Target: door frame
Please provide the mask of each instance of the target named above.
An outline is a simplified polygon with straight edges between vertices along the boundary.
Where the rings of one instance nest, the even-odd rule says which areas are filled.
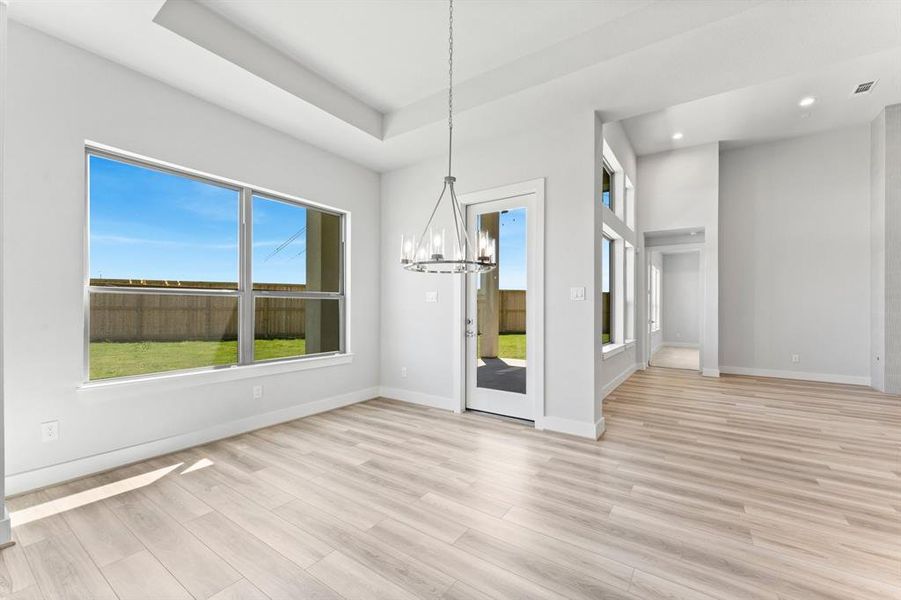
[[[656,252],[662,254],[699,253],[699,330],[698,334],[699,364],[698,373],[704,373],[704,358],[706,319],[706,243],[700,243],[676,244],[645,247],[644,272],[643,282],[646,287],[650,270],[652,254]],[[644,366],[649,367],[652,356],[652,345],[649,324],[650,319],[649,308],[649,290],[645,288],[645,308],[646,318],[644,324]],[[663,297],[661,292],[661,315]],[[663,276],[661,272],[661,285]]]
[[[527,300],[526,304],[527,342],[527,390],[532,395],[535,429],[542,429],[545,412],[544,308],[545,216],[545,177],[464,194],[457,197],[464,207],[474,204],[523,196],[527,214]],[[465,279],[474,276],[454,277],[454,299],[453,316],[451,320],[453,347],[453,373],[455,406],[454,411],[459,413],[466,410],[466,347],[465,338],[466,298],[467,288]]]

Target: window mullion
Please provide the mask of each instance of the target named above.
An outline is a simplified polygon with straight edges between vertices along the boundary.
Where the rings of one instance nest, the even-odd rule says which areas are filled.
[[[240,308],[238,341],[239,347],[239,364],[249,364],[253,363],[254,336],[253,276],[252,269],[253,244],[252,209],[252,189],[244,187],[241,192],[241,210],[239,256],[240,271],[239,276],[239,287],[241,295]]]

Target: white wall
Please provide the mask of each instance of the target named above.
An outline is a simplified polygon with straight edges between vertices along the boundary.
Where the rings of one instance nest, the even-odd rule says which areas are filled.
[[[701,308],[699,266],[699,254],[695,252],[663,254],[662,287],[662,336],[664,345],[698,345],[700,329],[699,316]]]
[[[379,175],[33,30],[11,23],[10,35],[6,197],[4,300],[5,317],[7,453],[8,492],[79,473],[79,469],[104,468],[177,443],[197,443],[203,435],[215,437],[230,433],[230,427],[248,427],[375,395],[378,382],[379,283]],[[84,337],[83,300],[84,140],[91,140],[214,174],[225,176],[352,211],[352,342],[355,355],[351,364],[279,374],[261,367],[252,378],[226,382],[208,375],[151,383],[81,389]],[[53,443],[40,443],[39,423],[59,419],[60,439]],[[265,383],[263,401],[251,400],[251,385]],[[84,462],[33,472],[38,469],[87,457]]]
[[[594,426],[593,348],[595,336],[592,330],[593,264],[591,258],[593,251],[593,188],[594,116],[589,114],[575,116],[564,123],[527,126],[522,134],[455,149],[454,170],[460,194],[546,176],[545,273],[545,396],[548,421],[575,423],[580,427]],[[454,391],[453,355],[454,337],[461,333],[453,330],[452,277],[405,272],[398,263],[401,233],[416,232],[426,222],[446,172],[446,157],[441,157],[382,175],[381,343],[381,382],[386,394],[447,408],[459,407]],[[587,301],[574,302],[569,299],[570,286],[585,286]],[[438,290],[438,303],[428,304],[423,301],[426,290]],[[407,378],[401,376],[402,366],[407,368]]]
[[[870,224],[869,171],[870,141],[868,125],[723,152],[720,159],[721,364],[733,370],[751,370],[785,376],[865,383],[869,382],[870,322]],[[792,354],[799,354],[800,363],[792,363]]]
[[[886,265],[885,278],[886,303],[885,326],[886,345],[885,388],[889,393],[901,394],[901,104],[896,104],[885,108],[886,118],[886,147],[885,246],[885,261]]]
[[[5,123],[7,86],[7,52],[8,32],[7,4],[0,2],[0,232],[4,231],[3,226],[6,198],[4,191],[4,180],[5,162],[4,158],[5,144]],[[8,511],[4,500],[6,496],[5,476],[4,409],[5,402],[4,385],[4,361],[2,344],[4,337],[4,329],[2,287],[0,287],[0,546],[9,543],[11,539],[11,529]],[[0,241],[0,282],[3,282],[3,252],[2,241]]]
[[[871,386],[878,390],[885,391],[886,342],[885,286],[886,266],[885,244],[886,240],[885,219],[886,179],[886,113],[884,109],[871,124],[870,139],[870,247],[871,261],[870,284],[870,370]]]
[[[639,239],[634,230],[630,231],[626,223],[626,213],[620,209],[625,199],[625,176],[637,187],[637,159],[627,135],[620,122],[602,123],[596,115],[595,130],[595,198],[601,198],[601,166],[604,155],[604,143],[613,155],[614,162],[622,171],[614,174],[615,202],[619,203],[620,218],[597,200],[595,206],[596,235],[594,245],[597,250],[601,246],[604,226],[611,228],[623,239],[640,249]],[[601,422],[603,415],[603,400],[638,367],[641,345],[633,342],[623,350],[615,353],[605,353],[602,338],[597,334],[595,341],[595,420]],[[625,292],[627,285],[626,269],[614,269],[614,289],[625,291],[614,295],[614,314],[626,315]],[[635,279],[635,323],[641,322],[641,308],[639,299],[644,298],[644,289],[638,270],[639,257],[632,266]],[[600,289],[602,273],[601,254],[596,250],[594,254],[595,264],[595,287]],[[596,302],[594,331],[602,331],[602,302]],[[625,264],[623,243],[617,242],[615,246],[616,264]],[[616,319],[616,339],[624,341],[626,329],[624,321]]]
[[[703,267],[704,310],[701,326],[701,364],[704,375],[719,375],[719,192],[719,143],[712,143],[698,146],[638,157],[638,221],[641,232],[652,232],[703,228],[705,232]]]

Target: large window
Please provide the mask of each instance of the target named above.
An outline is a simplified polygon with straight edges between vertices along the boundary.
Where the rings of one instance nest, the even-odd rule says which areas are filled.
[[[236,185],[90,149],[87,153],[89,222],[88,261],[87,379],[94,380],[184,370],[250,364],[256,362],[338,352],[344,350],[344,218],[339,213]]]
[[[613,240],[607,237],[603,237],[601,246],[602,260],[602,344],[614,343],[614,308],[615,290],[614,267],[614,244]]]

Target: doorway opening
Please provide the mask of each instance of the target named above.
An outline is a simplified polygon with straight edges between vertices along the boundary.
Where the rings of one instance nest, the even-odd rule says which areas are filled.
[[[543,179],[460,196],[465,208],[468,232],[472,236],[477,231],[486,231],[497,241],[496,254],[497,268],[489,272],[467,276],[461,290],[461,387],[461,408],[536,422],[543,418],[543,292]]]
[[[703,245],[703,231],[683,232],[667,232],[646,237],[647,263],[648,365],[656,367],[701,371],[704,308]]]

